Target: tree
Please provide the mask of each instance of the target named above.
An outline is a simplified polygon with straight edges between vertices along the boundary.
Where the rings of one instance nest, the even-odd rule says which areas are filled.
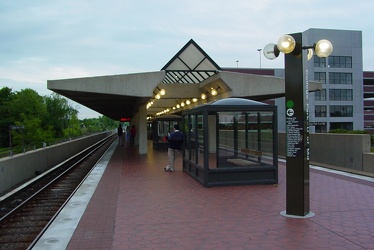
[[[81,121],[81,125],[82,131],[89,133],[105,131],[117,128],[118,124],[119,123],[105,116],[101,116],[98,118],[92,118],[84,119]]]
[[[78,115],[78,111],[77,110],[72,108],[73,107],[69,107],[67,110],[66,114],[65,112],[65,116],[67,123],[67,125],[63,132],[64,137],[70,137],[68,138],[79,136],[83,133],[82,132],[80,128],[80,123],[77,116]]]
[[[116,127],[116,122],[104,116],[98,118],[86,119],[79,122],[77,109],[70,104],[68,100],[55,93],[49,96],[42,97],[35,91],[31,89],[24,89],[15,93],[9,87],[3,87],[0,91],[0,113],[1,117],[0,122],[0,147],[9,147],[9,128],[11,125],[22,126],[25,128],[11,130],[12,140],[12,146],[15,147],[23,145],[42,146],[43,142],[50,142],[57,139],[76,137],[86,133],[98,132],[108,130]]]
[[[10,125],[14,125],[14,120],[11,119],[10,103],[14,95],[11,88],[5,87],[3,87],[0,91],[0,118],[1,116],[0,123],[0,147],[5,147],[9,146],[9,127]]]
[[[111,119],[105,116],[100,116],[99,119],[102,125],[102,130],[105,131],[110,129],[117,128],[118,124],[118,122]]]
[[[35,91],[31,89],[25,89],[15,93],[13,98],[9,103],[9,114],[10,118],[15,124],[20,126],[23,125],[24,127],[24,145],[31,144],[35,145],[44,141],[50,140],[53,135],[53,127],[48,125],[48,115],[47,111],[46,106],[42,97]],[[12,131],[12,140],[14,145],[20,146],[22,138],[21,138],[20,134],[15,131]]]
[[[73,114],[77,114],[77,111],[71,107],[66,99],[55,93],[54,92],[51,96],[47,96],[44,98],[47,110],[49,123],[53,126],[55,134],[53,135],[57,138],[61,138],[64,137],[64,130],[69,127],[69,123],[71,118]]]

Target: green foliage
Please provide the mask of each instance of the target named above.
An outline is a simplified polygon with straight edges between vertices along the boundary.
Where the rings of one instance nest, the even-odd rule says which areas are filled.
[[[69,105],[68,101],[57,94],[55,92],[50,96],[43,97],[45,102],[48,115],[48,119],[51,126],[52,125],[54,129],[54,137],[59,138],[64,137],[64,130],[70,126],[70,121],[71,117],[76,116],[77,112]]]
[[[81,125],[82,130],[88,133],[98,132],[105,131],[116,128],[118,126],[118,122],[104,116],[100,116],[99,118],[95,118],[85,119],[82,120]]]
[[[0,91],[0,112],[1,116],[0,123],[0,147],[9,148],[10,139],[9,136],[9,129],[10,125],[23,126],[25,129],[19,129],[11,130],[12,147],[17,148],[21,148],[21,146],[34,145],[41,148],[43,142],[48,143],[62,139],[71,138],[87,134],[109,130],[117,127],[118,122],[102,116],[98,118],[85,119],[81,122],[78,118],[78,111],[70,104],[68,100],[55,93],[49,96],[41,96],[32,89],[24,89],[15,93],[9,87],[3,87]]]
[[[77,116],[78,112],[74,112],[70,109],[66,109],[68,115],[69,113],[68,117],[67,124],[66,128],[63,129],[63,135],[65,138],[69,138],[81,136],[83,134],[81,129],[80,127],[80,123]]]
[[[368,132],[363,130],[353,130],[337,129],[333,129],[335,130],[330,130],[330,133],[346,134],[368,134]]]
[[[17,145],[22,145],[22,139],[25,145],[36,145],[40,144],[46,141],[51,141],[53,138],[53,132],[51,127],[42,128],[41,124],[42,122],[39,118],[35,117],[31,117],[26,120],[26,115],[22,114],[22,120],[15,122],[15,125],[20,126],[24,126],[24,130],[12,130],[12,144]]]
[[[9,102],[10,108],[10,117],[14,124],[11,125],[24,126],[23,139],[19,131],[12,130],[12,140],[14,145],[21,145],[23,140],[25,145],[31,144],[34,145],[53,138],[52,127],[48,123],[48,114],[44,102],[43,98],[38,93],[33,90],[29,89],[25,89],[15,93],[14,98]]]
[[[31,117],[36,117],[40,118],[42,122],[45,122],[47,117],[47,112],[46,107],[44,103],[43,97],[41,97],[38,93],[33,90],[29,89],[25,89],[18,92],[17,91],[9,104],[10,115],[14,121],[19,121],[22,119],[27,119]]]
[[[0,123],[0,147],[7,145],[9,145],[9,134],[8,129],[9,131],[9,126],[10,124],[11,126],[12,122],[10,115],[11,114],[10,107],[10,103],[14,96],[14,94],[11,89],[7,87],[3,87],[0,91],[0,112],[1,116]]]

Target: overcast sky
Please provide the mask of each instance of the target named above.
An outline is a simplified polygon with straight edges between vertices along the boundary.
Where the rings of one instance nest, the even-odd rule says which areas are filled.
[[[26,88],[35,89],[41,96],[53,93],[47,89],[47,80],[104,75],[124,74],[138,72],[158,71],[192,38],[220,67],[236,67],[238,62],[239,67],[259,67],[260,61],[258,49],[271,42],[275,43],[282,34],[302,32],[310,28],[353,30],[362,31],[363,43],[364,70],[374,71],[374,60],[368,56],[374,56],[374,23],[372,15],[374,8],[374,0],[353,1],[349,0],[332,1],[270,0],[187,0],[62,0],[0,0],[0,88],[6,86],[16,91]],[[285,62],[281,57],[270,61],[262,57],[261,63],[263,68],[282,68]],[[95,117],[99,115],[81,106],[79,110],[79,118]]]

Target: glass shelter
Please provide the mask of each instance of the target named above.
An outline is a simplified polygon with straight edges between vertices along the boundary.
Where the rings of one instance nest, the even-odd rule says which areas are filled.
[[[246,99],[238,98],[227,98],[208,103],[183,112],[182,128],[185,134],[183,158],[183,170],[206,187],[226,185],[267,184],[278,184],[278,154],[277,107]]]
[[[178,124],[181,125],[182,117],[177,115],[164,115],[166,116],[161,116],[154,119],[151,126],[152,128],[152,132],[153,148],[162,150],[163,149],[167,149],[169,145],[167,138],[168,138],[168,133],[172,133],[174,124]]]

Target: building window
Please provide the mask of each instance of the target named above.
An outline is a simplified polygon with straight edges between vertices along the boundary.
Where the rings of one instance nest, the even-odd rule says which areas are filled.
[[[326,89],[321,89],[323,90],[315,91],[315,100],[318,101],[325,101],[326,99]]]
[[[330,123],[330,130],[339,129],[349,130],[353,130],[353,123],[349,122],[334,122]]]
[[[324,72],[315,72],[314,75],[314,80],[323,83],[321,84],[326,84],[326,73]]]
[[[326,67],[326,58],[322,58],[315,55],[314,58],[314,67]]]
[[[327,133],[327,126],[325,125],[316,125],[315,128],[315,132],[318,133]]]
[[[329,100],[332,101],[352,101],[353,99],[353,90],[351,89],[330,89],[329,92]]]
[[[330,117],[353,117],[353,106],[346,106],[343,105],[339,106],[330,106]]]
[[[332,84],[352,84],[352,74],[350,73],[329,73],[329,83]]]
[[[324,105],[316,105],[315,108],[315,117],[326,117],[326,106]]]
[[[352,68],[352,57],[350,56],[330,56],[329,58],[328,56],[328,61],[329,67],[334,68]]]

